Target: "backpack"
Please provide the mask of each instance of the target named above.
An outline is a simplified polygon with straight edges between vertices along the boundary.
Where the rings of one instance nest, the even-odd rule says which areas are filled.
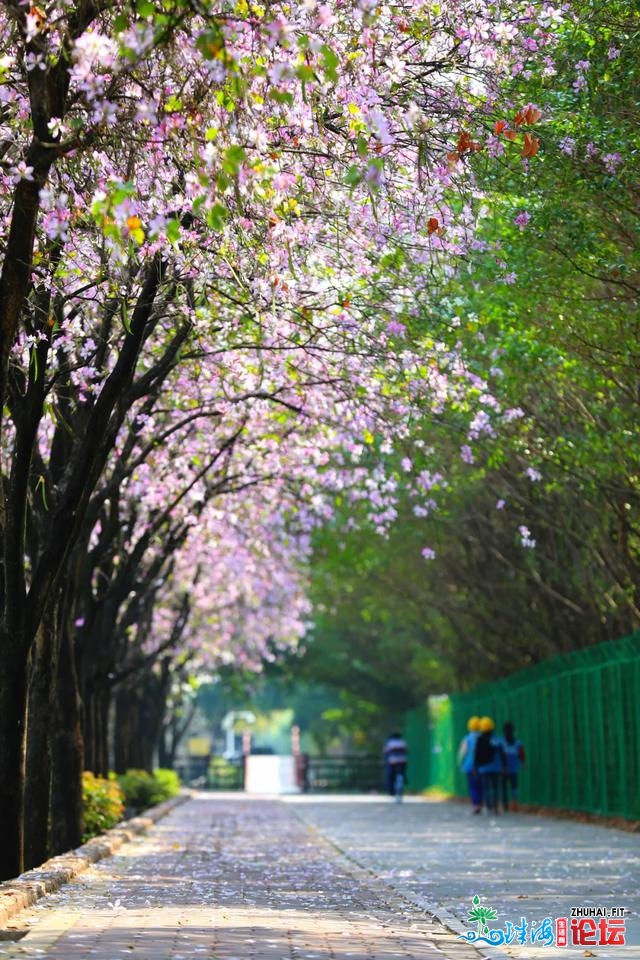
[[[482,733],[478,739],[475,747],[474,766],[478,767],[487,766],[493,762],[495,751],[495,747],[492,741],[492,735]]]

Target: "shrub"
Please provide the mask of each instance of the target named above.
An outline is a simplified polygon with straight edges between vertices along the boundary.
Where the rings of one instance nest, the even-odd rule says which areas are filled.
[[[95,836],[112,827],[122,820],[124,812],[124,800],[123,793],[117,782],[98,777],[86,770],[83,774],[83,842]]]
[[[164,801],[177,794],[180,789],[180,781],[178,775],[172,770],[157,770],[153,775],[141,769],[129,769],[122,775],[117,776],[117,780],[124,794],[126,806],[141,811]]]
[[[154,776],[159,786],[162,790],[163,795],[160,802],[178,795],[181,788],[181,782],[178,773],[173,770],[160,768],[154,772]]]

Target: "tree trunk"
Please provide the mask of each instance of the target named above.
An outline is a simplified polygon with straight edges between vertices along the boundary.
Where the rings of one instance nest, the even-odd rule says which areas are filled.
[[[54,616],[47,616],[39,627],[32,653],[27,722],[25,790],[24,867],[29,869],[44,862],[50,854],[49,822],[51,797],[52,752],[53,724],[55,720],[55,685],[58,655],[58,639]]]
[[[152,772],[154,766],[155,752],[163,728],[166,700],[171,680],[170,668],[172,659],[164,656],[159,665],[159,672],[148,670],[140,676],[141,693],[139,715],[139,741],[143,750],[141,758],[143,768]]]
[[[0,880],[14,878],[23,871],[23,850],[24,754],[24,737],[26,713],[27,683],[27,670],[25,661],[16,650],[15,638],[6,636],[2,637],[3,662],[0,677],[0,784],[0,820],[3,836],[0,846]]]
[[[110,767],[109,758],[109,716],[111,701],[111,686],[106,683],[99,688],[95,698],[96,710],[96,724],[94,733],[96,754],[95,759],[95,770],[96,774],[104,777],[108,776]]]
[[[165,769],[172,768],[172,759],[169,750],[167,749],[166,734],[166,726],[162,723],[159,733],[157,746],[159,767]]]
[[[116,716],[114,730],[114,769],[119,775],[135,765],[131,763],[134,734],[133,724],[134,698],[133,691],[123,684],[118,690],[116,696]]]
[[[95,696],[85,688],[83,706],[83,735],[85,758],[84,756],[86,770],[96,773],[96,759],[97,755],[95,739]]]
[[[53,852],[57,854],[80,845],[82,833],[82,779],[84,756],[81,722],[81,707],[73,651],[73,642],[69,631],[65,631],[60,653],[57,688],[57,723],[53,746],[53,778],[51,823]]]

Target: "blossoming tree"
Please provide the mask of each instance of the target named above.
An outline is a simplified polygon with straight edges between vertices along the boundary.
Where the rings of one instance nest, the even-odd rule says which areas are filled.
[[[159,1],[54,3],[30,6],[10,0],[2,5],[0,215],[4,224],[0,284],[0,399],[3,494],[0,516],[0,632],[4,668],[0,688],[0,813],[9,839],[0,855],[1,876],[14,875],[25,862],[23,746],[27,737],[28,775],[39,755],[34,706],[53,702],[85,646],[75,641],[89,589],[94,601],[128,554],[153,571],[153,550],[162,562],[162,534],[169,554],[191,543],[189,531],[215,496],[264,482],[295,485],[298,517],[324,508],[319,490],[360,484],[382,526],[393,519],[393,492],[380,471],[368,477],[376,434],[406,431],[413,404],[442,406],[469,383],[463,364],[437,347],[412,349],[418,298],[429,296],[435,265],[446,268],[474,242],[474,221],[468,162],[504,134],[511,149],[528,159],[538,152],[535,108],[495,128],[499,78],[527,47],[541,50],[550,40],[554,8],[512,5],[503,15],[492,4],[339,2],[324,4]],[[82,748],[79,720],[60,717],[60,727]],[[239,478],[231,482],[225,462],[238,456]],[[29,670],[31,678],[30,732],[25,725]],[[68,697],[57,700],[61,715],[71,705]],[[198,487],[200,508],[188,500]]]

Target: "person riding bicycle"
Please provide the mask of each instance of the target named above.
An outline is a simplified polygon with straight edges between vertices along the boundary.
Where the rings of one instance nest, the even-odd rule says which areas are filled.
[[[390,796],[394,796],[396,787],[396,779],[398,774],[402,774],[403,779],[406,784],[406,774],[408,754],[408,747],[400,732],[392,732],[385,742],[383,754],[385,767],[385,781],[387,790]]]

